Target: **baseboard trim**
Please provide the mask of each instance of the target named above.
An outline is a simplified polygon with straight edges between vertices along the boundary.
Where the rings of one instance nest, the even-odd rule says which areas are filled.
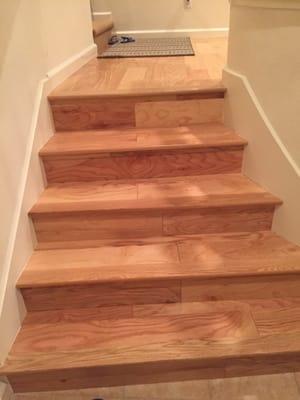
[[[112,12],[93,12],[92,15],[96,17],[101,16],[111,16],[112,14]]]
[[[232,6],[236,6],[253,8],[274,9],[298,10],[300,10],[300,5],[299,0],[231,0],[232,4]]]
[[[13,400],[14,396],[12,391],[8,384],[7,384],[4,382],[0,382],[0,400]]]
[[[56,67],[47,72],[46,81],[51,80],[54,87],[59,84],[69,76],[72,74],[91,59],[97,56],[97,48],[96,44],[93,44],[88,47],[82,51],[69,58],[65,61]]]
[[[97,48],[94,43],[80,52],[74,55],[47,73],[45,77],[40,80],[36,92],[29,131],[27,143],[25,151],[24,160],[17,197],[16,206],[11,225],[11,230],[8,237],[7,246],[0,283],[0,322],[4,313],[4,309],[5,299],[8,294],[6,288],[14,288],[13,278],[19,271],[11,267],[15,253],[18,253],[19,233],[19,225],[23,215],[26,196],[26,188],[29,177],[31,173],[32,157],[38,158],[38,154],[33,154],[35,151],[34,145],[37,141],[40,147],[45,143],[53,132],[50,117],[47,128],[45,121],[41,121],[41,112],[45,113],[45,109],[41,110],[47,96],[55,87],[92,58],[97,56]],[[6,355],[12,342],[16,338],[12,334],[13,331],[16,336],[19,326],[11,325],[9,321],[5,321],[7,332],[10,332],[9,339],[5,338],[5,332],[2,331],[5,350],[1,349],[0,365],[2,360]],[[24,262],[26,262],[26,257],[28,258],[31,254],[24,254]],[[42,186],[42,177],[36,185]],[[17,269],[22,269],[25,265],[19,265]],[[19,313],[18,308],[14,312]]]
[[[139,37],[176,37],[185,35],[186,36],[196,37],[219,36],[227,36],[230,28],[213,28],[201,29],[196,29],[173,29],[151,30],[136,30],[116,31],[116,34],[121,35],[127,35]]]
[[[243,83],[245,87],[248,92],[251,99],[256,108],[258,113],[268,129],[276,143],[292,168],[300,178],[300,169],[295,161],[282,141],[279,135],[266,114],[250,83],[248,79],[245,75],[239,73],[233,70],[228,67],[224,67],[224,72],[235,77],[240,79]]]

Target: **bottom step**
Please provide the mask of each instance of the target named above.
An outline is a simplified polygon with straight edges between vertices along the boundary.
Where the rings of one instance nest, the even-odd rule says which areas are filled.
[[[0,374],[8,377],[15,392],[43,391],[156,382],[270,373],[300,370],[300,298],[288,299],[281,299],[209,302],[177,304],[125,306],[96,309],[54,311],[29,313]]]

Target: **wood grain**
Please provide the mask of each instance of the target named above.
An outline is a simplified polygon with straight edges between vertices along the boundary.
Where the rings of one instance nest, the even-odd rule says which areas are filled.
[[[134,182],[101,182],[58,184],[49,186],[42,195],[37,203],[30,212],[39,242],[111,239],[133,238],[179,234],[229,232],[264,230],[270,229],[275,205],[280,204],[279,200],[240,174],[219,174],[209,176],[165,178],[142,180]]]
[[[247,205],[276,205],[281,204],[280,200],[263,189],[241,174],[218,174],[214,175],[208,175],[185,177],[177,177],[127,181],[121,182],[75,182],[50,185],[42,194],[37,203],[30,212],[32,216],[50,213],[69,213],[78,212],[101,211],[108,215],[108,211],[115,212],[145,211],[164,210],[173,211],[192,208],[236,207]]]
[[[227,310],[223,309],[221,312],[209,310],[208,312],[203,311],[195,314],[167,315],[163,317],[159,316],[150,316],[146,318],[116,319],[95,319],[78,322],[62,322],[58,325],[54,323],[32,324],[26,324],[20,333],[12,351],[12,355],[28,353],[28,348],[33,353],[56,351],[63,348],[65,352],[73,350],[81,350],[95,348],[109,349],[122,347],[126,341],[126,346],[131,347],[140,341],[148,344],[160,342],[179,340],[189,340],[195,338],[216,340],[230,338],[258,337],[257,330],[250,313],[243,309],[237,309],[231,310],[229,304]]]
[[[227,172],[240,172],[242,159],[242,151],[246,142],[221,124],[212,123],[177,128],[147,129],[127,129],[104,131],[86,131],[55,134],[40,152],[42,158],[49,183],[73,181],[84,181],[104,179],[133,179],[153,177],[207,174]]]
[[[183,282],[182,287],[182,301],[185,302],[208,301],[223,300],[236,300],[259,299],[264,299],[288,297],[299,297],[300,289],[300,282],[296,275],[294,276],[291,275],[286,277],[285,276],[261,277],[258,280],[257,277],[249,277],[246,279],[239,278],[231,279],[226,278],[207,281],[202,280],[190,282]]]
[[[199,151],[168,151],[129,153],[117,154],[111,153],[104,156],[85,156],[69,157],[60,159],[54,158],[44,158],[43,161],[48,184],[68,182],[82,182],[106,180],[137,179],[198,175],[203,174],[234,173],[240,172],[242,163],[243,155],[242,149],[221,150],[223,149],[209,151],[209,148],[207,152]]]
[[[39,242],[55,242],[60,240],[67,241],[105,239],[139,238],[155,236],[162,236],[162,218],[158,215],[150,215],[146,218],[143,214],[109,216],[105,217],[102,213],[98,214],[97,212],[89,213],[84,213],[65,215],[66,214],[56,215],[49,215],[33,217],[33,221],[37,238]]]
[[[22,293],[28,311],[54,310],[72,308],[92,308],[106,306],[111,306],[139,304],[145,304],[166,303],[179,302],[181,297],[180,282],[174,280],[170,282],[163,282],[151,281],[134,283],[115,283],[104,285],[103,284],[66,286],[42,288],[22,289]]]
[[[237,135],[230,129],[219,123],[209,123],[197,125],[168,128],[144,129],[139,128],[129,129],[102,130],[86,131],[60,132],[53,135],[39,153],[43,157],[55,157],[115,153],[166,150],[201,149],[222,148],[236,146],[243,146],[247,144],[246,140]]]
[[[298,332],[259,334],[249,309],[242,304],[233,302],[216,303],[202,304],[202,305],[184,310],[174,314],[169,312],[159,315],[144,314],[143,318],[122,318],[118,320],[102,320],[92,315],[91,320],[66,320],[61,323],[36,321],[23,327],[1,373],[6,373],[16,391],[44,390],[100,386],[112,386],[145,382],[157,382],[178,379],[194,379],[249,374],[277,373],[281,371],[299,370],[300,342]],[[174,305],[165,305],[166,309]],[[280,317],[277,323],[281,324]]]
[[[200,99],[198,100],[166,101],[168,100],[154,102],[150,103],[146,102],[140,102],[136,104],[135,108],[136,126],[144,128],[169,127],[173,127],[205,123],[214,122],[223,122],[223,99]]]
[[[170,212],[163,217],[163,234],[168,235],[205,234],[232,232],[242,232],[246,231],[251,232],[271,229],[273,219],[274,207],[264,206],[246,207],[237,207],[220,210],[216,208],[207,210],[201,210],[201,212],[193,212],[187,211],[177,212],[179,211]]]
[[[194,41],[197,56],[138,60],[92,60],[58,87],[49,98],[55,126],[59,131],[40,152],[50,184],[30,212],[41,249],[34,253],[17,283],[29,312],[0,373],[7,376],[15,391],[25,392],[166,381],[272,373],[300,370],[300,248],[270,232],[274,209],[281,201],[239,173],[245,141],[222,125],[225,89],[221,83],[221,72],[225,58],[225,41],[216,38]]]
[[[294,275],[300,272],[300,248],[290,243],[271,232],[262,232],[258,233],[249,233],[225,235],[201,235],[193,237],[173,237],[165,241],[160,237],[153,239],[113,243],[109,246],[104,244],[100,247],[45,250],[35,251],[17,283],[18,288],[29,288],[47,286],[62,286],[74,284],[81,284],[123,282],[142,282],[146,280],[170,281],[178,279],[211,279],[229,277],[269,276],[282,275]]]
[[[140,93],[171,90],[175,91],[192,88],[212,89],[221,83],[222,79],[222,71],[226,62],[227,48],[227,39],[223,37],[217,38],[192,38],[193,46],[196,54],[195,57],[177,57],[110,59],[93,59],[82,67],[68,78],[51,93],[52,97],[60,98],[63,96],[87,96],[105,93],[118,94],[124,92],[135,92]]]
[[[204,122],[221,122],[223,113],[223,104],[224,88],[219,87],[217,91],[203,92],[203,90],[195,90],[171,93],[145,94],[137,95],[130,93],[125,95],[119,94],[117,97],[103,94],[94,96],[78,97],[74,96],[57,98],[51,97],[49,99],[52,111],[54,124],[57,131],[69,131],[110,128],[117,127],[141,127],[152,126],[157,121],[156,127],[185,125],[190,124],[198,124]],[[162,124],[157,118],[160,113],[167,109],[169,114],[175,107],[182,110],[180,114],[180,120],[172,120],[171,115],[168,119],[168,123]],[[150,118],[154,118],[150,125],[145,122]],[[149,106],[149,113],[144,114]],[[156,104],[152,110],[151,104]]]

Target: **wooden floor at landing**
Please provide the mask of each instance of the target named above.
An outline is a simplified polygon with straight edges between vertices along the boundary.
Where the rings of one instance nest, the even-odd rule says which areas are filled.
[[[60,85],[52,94],[52,96],[85,96],[107,94],[134,93],[159,91],[186,90],[207,88],[208,89],[220,86],[222,78],[222,70],[226,64],[227,44],[227,39],[223,37],[216,38],[192,39],[195,56],[143,58],[108,59],[93,59],[85,65]]]

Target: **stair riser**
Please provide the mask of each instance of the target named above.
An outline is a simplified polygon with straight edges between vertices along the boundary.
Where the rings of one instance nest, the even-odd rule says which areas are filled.
[[[216,93],[172,94],[150,95],[138,96],[134,97],[130,96],[85,98],[55,98],[50,100],[55,127],[57,131],[100,129],[115,127],[172,127],[197,124],[207,122],[221,122],[223,119],[224,92],[218,92]]]
[[[225,300],[240,300],[282,298],[287,297],[299,297],[300,289],[300,283],[299,276],[289,275],[282,275],[278,276],[270,274],[269,276],[237,277],[206,279],[178,279],[166,278],[162,281],[153,281],[149,280],[124,283],[116,283],[75,285],[56,287],[44,287],[21,289],[22,294],[28,311],[41,311],[62,309],[74,308],[89,308],[113,306],[128,306],[142,304],[157,304]]]
[[[99,368],[82,368],[31,373],[21,374],[15,374],[8,379],[15,393],[35,392],[92,388],[108,387],[141,384],[147,384],[163,382],[170,382],[205,379],[214,379],[228,377],[234,377],[283,373],[300,371],[300,354],[296,353],[292,354],[287,353],[279,355],[253,355],[245,357],[227,357],[226,359],[206,360],[200,359],[180,360],[164,361],[148,364],[138,363],[134,365],[125,365]]]
[[[100,180],[136,179],[199,175],[206,174],[208,175],[222,173],[239,173],[241,170],[243,155],[243,147],[238,148],[218,149],[207,151],[196,150],[184,151],[160,151],[118,154],[92,155],[58,158],[44,157],[43,160],[48,183],[81,182]]]
[[[270,230],[271,228],[275,205],[250,206],[243,206],[226,208],[222,207],[211,209],[201,209],[193,208],[173,211],[149,210],[143,210],[139,212],[127,210],[123,212],[104,211],[100,212],[57,213],[33,214],[32,217],[38,242],[67,241],[88,240],[142,238],[160,236],[168,236],[184,234],[198,234],[234,232],[247,232]]]

